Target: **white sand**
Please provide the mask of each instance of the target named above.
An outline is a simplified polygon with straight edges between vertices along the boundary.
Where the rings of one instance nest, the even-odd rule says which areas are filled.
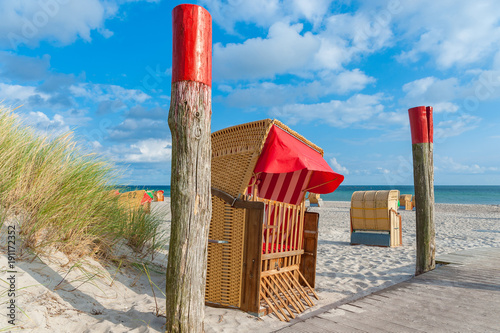
[[[34,258],[26,252],[16,264],[16,280],[17,286],[16,303],[19,307],[16,323],[28,332],[164,332],[165,317],[155,315],[155,299],[146,275],[129,268],[122,268],[118,273],[115,266],[105,266],[93,260],[85,259],[76,267],[69,264],[67,258],[59,253],[48,257]],[[314,306],[300,316],[305,317],[330,308],[334,305],[357,298],[410,278],[414,274],[415,260],[415,211],[400,211],[403,219],[403,246],[396,248],[370,247],[361,245],[349,246],[350,235],[349,226],[349,202],[324,202],[323,207],[311,209],[320,213],[320,224],[316,286],[320,299]],[[437,255],[470,248],[485,247],[500,247],[500,206],[436,204],[435,216]],[[271,315],[259,319],[237,310],[206,307],[205,328],[206,332],[270,332],[287,325]],[[8,267],[4,238],[2,236],[0,251],[0,331],[8,328],[6,303],[8,299],[6,279],[9,275],[6,271]],[[165,298],[161,291],[165,289],[164,274],[159,268],[159,273],[151,272],[153,281],[159,288],[154,290],[160,313],[165,313]],[[153,261],[161,266],[166,267],[166,258],[164,254],[155,257]],[[153,210],[168,209],[168,201],[161,203],[154,203]],[[170,228],[170,213],[165,211],[165,227]],[[5,229],[1,229],[4,237]]]

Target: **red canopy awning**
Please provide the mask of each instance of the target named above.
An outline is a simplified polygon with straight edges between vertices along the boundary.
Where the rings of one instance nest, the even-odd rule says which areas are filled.
[[[306,191],[322,194],[330,193],[336,190],[338,186],[343,182],[344,176],[334,172],[319,152],[287,132],[275,125],[274,124],[271,128],[264,146],[253,173],[258,175],[260,191],[260,196],[269,199],[297,204],[296,203],[301,200]]]

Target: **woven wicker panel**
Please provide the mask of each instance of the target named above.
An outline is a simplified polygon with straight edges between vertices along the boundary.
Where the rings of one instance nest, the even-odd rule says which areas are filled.
[[[209,239],[223,241],[227,241],[227,244],[222,244],[208,243],[208,250],[207,277],[206,290],[206,301],[226,306],[240,307],[243,260],[243,250],[245,219],[245,210],[233,208],[218,197],[212,196],[212,217],[209,234]]]
[[[390,209],[397,210],[397,202],[399,194],[399,191],[395,190],[389,191],[357,191],[353,193],[351,200],[351,215],[352,225],[355,230],[374,230],[387,231],[391,230],[390,217]]]
[[[221,303],[221,293],[222,263],[220,258],[222,257],[222,245],[218,244],[208,243],[207,269],[206,288],[206,301],[217,303]],[[223,240],[224,206],[224,201],[212,195],[212,216],[209,231],[209,239],[214,240]]]
[[[323,150],[299,134],[277,120],[266,119],[231,127],[212,133],[211,137],[212,143],[212,186],[217,188],[233,196],[244,194],[249,183],[254,169],[268,135],[271,126],[275,125],[282,129],[323,155]]]
[[[233,196],[243,194],[248,184],[272,123],[271,119],[266,119],[260,121],[248,123],[231,127],[212,133],[212,186],[213,186]]]

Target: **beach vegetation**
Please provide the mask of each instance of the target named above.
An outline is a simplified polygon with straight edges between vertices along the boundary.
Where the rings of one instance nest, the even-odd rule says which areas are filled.
[[[108,257],[113,253],[113,248],[125,241],[137,253],[149,253],[164,245],[166,240],[159,232],[162,221],[158,213],[147,214],[141,209],[131,209],[120,204],[118,196],[113,194],[113,184],[118,184],[120,172],[113,163],[93,153],[84,153],[71,133],[53,137],[36,134],[34,129],[24,125],[12,110],[0,108],[0,228],[7,219],[16,223],[21,246],[36,253],[42,253],[52,250],[62,251],[71,258],[79,258],[88,254],[97,258]]]

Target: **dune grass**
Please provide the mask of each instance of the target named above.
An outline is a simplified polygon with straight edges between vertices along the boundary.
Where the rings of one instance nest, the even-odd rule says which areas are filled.
[[[145,214],[141,210],[131,211],[119,204],[117,196],[111,195],[110,185],[118,181],[118,173],[113,164],[93,154],[82,153],[71,134],[50,138],[37,135],[32,129],[21,124],[11,110],[0,108],[0,228],[7,217],[17,219],[19,226],[18,232],[24,247],[40,252],[54,248],[72,256],[92,255],[107,256],[119,241],[125,239],[134,250],[142,251],[147,247],[154,249],[162,244],[163,238],[157,236],[158,227],[161,222],[158,216]]]

